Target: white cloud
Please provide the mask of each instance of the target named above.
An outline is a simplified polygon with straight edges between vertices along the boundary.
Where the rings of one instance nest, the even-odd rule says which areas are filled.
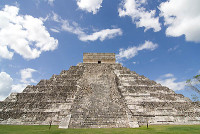
[[[7,59],[12,59],[14,53],[9,51],[7,46],[5,45],[0,45],[0,57]]]
[[[18,84],[12,85],[12,91],[11,92],[19,93],[23,91],[26,87],[28,84],[26,84],[20,83],[22,84]]]
[[[87,34],[85,33],[83,28],[80,27],[78,23],[74,22],[72,22],[72,24],[67,20],[62,19],[61,17],[54,13],[53,12],[52,20],[61,24],[61,26],[60,30],[69,32],[74,34],[78,36],[79,40],[84,41],[95,41],[99,39],[100,41],[104,41],[105,39],[109,39],[113,38],[117,36],[121,36],[123,32],[122,31],[120,28],[106,29],[105,29],[95,32],[91,34]]]
[[[35,81],[36,80],[32,79],[32,73],[37,71],[35,69],[27,68],[26,69],[20,70],[21,76],[21,82],[26,83],[35,83]]]
[[[48,3],[52,6],[54,1],[56,0],[48,0]]]
[[[10,59],[12,59],[14,53],[16,53],[22,56],[23,58],[28,59],[34,59],[39,57],[42,52],[47,51],[51,51],[56,49],[59,41],[50,36],[49,32],[48,32],[43,24],[42,20],[33,17],[29,15],[20,15],[18,14],[19,10],[19,8],[15,6],[11,6],[5,5],[5,6],[0,12],[0,57]]]
[[[5,72],[0,72],[0,101],[4,100],[10,93],[12,88],[12,86],[11,88],[13,80],[10,76],[10,75]]]
[[[35,69],[28,68],[20,70],[20,72],[21,78],[20,83],[16,84],[13,84],[13,80],[10,75],[5,72],[0,72],[0,101],[4,100],[11,92],[16,92],[18,93],[23,91],[27,85],[30,85],[32,83],[36,83],[36,82],[32,77],[32,73],[37,71]]]
[[[161,30],[161,27],[159,21],[159,17],[155,17],[155,15],[156,11],[154,10],[147,11],[144,7],[145,4],[147,4],[147,1],[145,0],[123,0],[119,9],[118,8],[119,16],[121,17],[126,16],[130,16],[132,19],[133,23],[136,23],[136,26],[139,27],[145,27],[145,31],[152,28],[155,31],[153,32],[157,32]]]
[[[174,77],[174,75],[170,73],[164,75],[161,77],[166,77],[164,78],[170,77]]]
[[[63,20],[61,21],[62,25],[62,27],[61,25],[62,30],[75,34],[79,36],[85,35],[84,31],[83,30],[77,23],[73,22],[71,26],[70,24],[67,20]]]
[[[150,41],[145,41],[145,43],[138,46],[128,47],[130,48],[125,49],[121,48],[119,51],[119,54],[116,55],[117,60],[119,61],[123,59],[124,58],[129,59],[135,57],[138,53],[140,51],[144,50],[148,50],[152,51],[156,49],[158,46],[158,44],[153,43]]]
[[[177,45],[172,48],[169,48],[168,51],[169,52],[177,50],[179,46]]]
[[[200,74],[200,70],[199,69],[198,74]]]
[[[159,7],[160,11],[161,11],[160,16],[163,16],[164,18],[165,24],[167,27],[166,31],[166,35],[176,37],[183,35],[185,35],[186,40],[189,41],[200,42],[200,37],[199,39],[200,31],[200,10],[199,6],[200,4],[200,0],[168,0],[168,1],[161,3]]]
[[[153,62],[157,59],[155,58],[153,58],[149,61],[152,62]]]
[[[94,33],[90,35],[83,35],[78,38],[82,41],[94,41],[98,39],[101,41],[105,40],[106,38],[110,39],[115,37],[116,36],[121,36],[122,34],[122,30],[119,28],[115,29],[105,29]]]
[[[136,64],[136,62],[131,62],[134,64]]]
[[[77,0],[77,4],[79,8],[79,9],[84,10],[88,12],[93,12],[91,13],[96,14],[101,7],[101,5],[103,1],[104,0]]]
[[[32,77],[32,73],[37,72],[37,70],[29,68],[24,69],[20,70],[21,79],[20,82],[22,83],[14,84],[12,86],[12,92],[17,92],[18,93],[23,91],[27,85],[30,85],[32,83],[36,83],[36,82]]]
[[[49,14],[45,17],[39,17],[39,19],[43,22],[47,21],[49,19],[50,15]]]
[[[170,74],[166,74],[162,76],[158,79],[157,78],[156,82],[161,84],[162,85],[167,87],[175,91],[176,90],[183,90],[185,88],[186,84],[186,82],[185,81],[177,82],[176,83],[177,78],[175,78],[173,74],[169,73]]]
[[[60,31],[56,29],[52,28],[49,29],[53,32],[59,33]]]

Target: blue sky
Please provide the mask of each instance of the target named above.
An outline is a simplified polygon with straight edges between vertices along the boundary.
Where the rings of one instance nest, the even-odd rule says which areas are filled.
[[[21,0],[1,0],[0,3],[0,100],[2,100],[12,92],[21,92],[28,84],[35,85],[42,79],[48,79],[54,74],[59,74],[63,69],[68,70],[70,66],[75,65],[82,61],[83,52],[101,52],[116,53],[117,61],[121,63],[129,69],[169,87],[175,91],[189,97],[194,93],[185,89],[185,81],[195,75],[200,73],[199,51],[200,49],[200,15],[199,0],[167,0],[73,0],[31,0],[27,1]]]

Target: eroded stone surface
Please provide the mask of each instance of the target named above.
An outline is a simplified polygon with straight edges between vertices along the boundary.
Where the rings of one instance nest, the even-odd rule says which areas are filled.
[[[33,125],[38,124],[48,125],[51,120],[53,125],[60,125],[60,128],[98,128],[121,127],[138,127],[139,125],[146,124],[147,120],[151,124],[200,124],[200,105],[181,95],[176,93],[172,90],[157,83],[128,69],[117,63],[109,64],[85,63],[81,63],[76,66],[72,66],[69,70],[64,70],[58,75],[54,75],[48,80],[41,80],[36,86],[27,86],[22,93],[14,93],[0,103],[0,124],[14,124]]]
[[[115,53],[83,53],[83,63],[113,63],[111,64],[115,63]]]

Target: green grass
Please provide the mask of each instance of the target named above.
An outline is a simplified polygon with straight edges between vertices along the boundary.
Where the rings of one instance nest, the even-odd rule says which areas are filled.
[[[0,125],[0,134],[200,134],[200,125],[160,125],[150,126],[147,130],[146,126],[143,126],[139,128],[103,128],[97,129],[99,128],[91,129],[59,129],[58,126],[52,126],[50,130],[49,131],[49,126],[43,126],[45,125],[37,126],[30,126],[4,125]]]

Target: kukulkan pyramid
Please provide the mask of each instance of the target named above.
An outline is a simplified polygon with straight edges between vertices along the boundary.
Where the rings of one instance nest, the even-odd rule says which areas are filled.
[[[25,88],[22,93],[13,93],[3,101],[0,102],[0,124],[34,125],[49,125],[50,121],[53,125],[59,125],[60,128],[97,128],[126,127],[124,128],[135,127],[148,123],[153,124],[200,124],[200,105],[194,102],[180,94],[176,94],[174,91],[155,82],[130,70],[118,63],[115,63],[115,53],[84,53],[83,58],[83,63],[80,63],[76,66],[71,66],[68,70],[64,70],[58,75],[54,75],[48,80],[42,80],[36,85],[30,85]]]

